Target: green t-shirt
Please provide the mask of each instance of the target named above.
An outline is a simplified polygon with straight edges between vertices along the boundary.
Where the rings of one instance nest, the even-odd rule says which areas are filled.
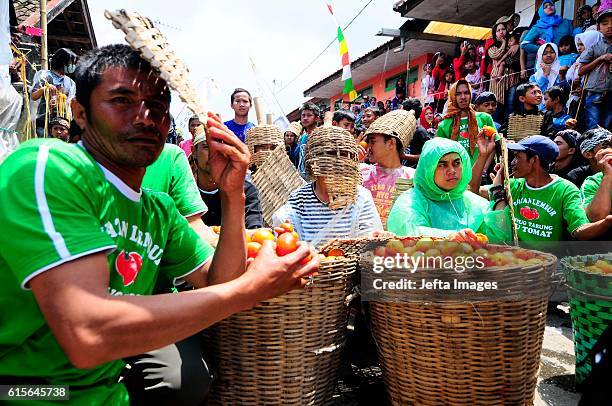
[[[599,172],[586,178],[583,183],[580,190],[581,195],[582,203],[585,208],[589,205],[595,196],[601,185],[603,180],[603,172]],[[612,193],[611,195],[611,201],[612,199]],[[612,213],[612,207],[611,210]]]
[[[125,363],[121,359],[90,369],[78,369],[71,364],[50,330],[27,283],[34,277],[59,265],[83,256],[103,252],[108,256],[109,272],[109,293],[113,295],[150,295],[160,272],[174,278],[185,276],[210,259],[213,249],[193,231],[167,194],[148,191],[136,192],[107,170],[101,167],[82,147],[53,139],[36,139],[25,143],[0,164],[0,240],[0,376],[43,378],[50,384],[70,385],[71,404],[129,404],[129,399],[124,386],[115,382]]]
[[[451,139],[453,118],[447,118],[440,122],[435,136]],[[468,125],[468,121],[467,117],[461,118],[459,134],[457,141],[470,153],[469,137],[462,136],[462,134],[467,135]],[[492,118],[488,113],[480,112],[476,112],[476,119],[479,131],[485,126],[489,126],[493,128],[496,128]],[[476,145],[474,152],[471,156],[472,164],[477,160],[479,152]],[[499,134],[496,133],[495,140],[499,140],[500,138]]]
[[[147,169],[142,184],[142,189],[150,189],[154,191],[168,193],[174,201],[179,211],[185,218],[196,214],[202,214],[206,212],[207,208],[201,197],[196,183],[184,151],[179,147],[175,145],[166,143],[158,159],[151,165]]]
[[[553,175],[553,181],[543,187],[533,188],[527,185],[524,178],[516,179],[511,179],[511,190],[517,226],[518,241],[564,241],[564,232],[572,233],[582,225],[589,223],[581,203],[579,191],[575,185],[564,179]]]

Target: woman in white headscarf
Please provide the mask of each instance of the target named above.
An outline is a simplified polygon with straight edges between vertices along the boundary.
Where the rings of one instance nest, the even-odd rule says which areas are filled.
[[[571,86],[571,94],[567,104],[570,114],[575,113],[577,103],[581,96],[582,80],[578,73],[580,68],[579,57],[573,65],[569,69],[566,75],[566,79]],[[601,38],[602,34],[598,31],[591,30],[576,35],[575,40],[576,48],[581,56]]]
[[[557,45],[553,43],[544,43],[537,51],[536,71],[530,78],[530,82],[536,83],[543,93],[548,89],[554,86],[565,88],[569,87],[565,80],[561,80],[559,76],[560,64],[558,56],[559,53]],[[544,109],[544,104],[543,101],[540,105],[540,109]]]

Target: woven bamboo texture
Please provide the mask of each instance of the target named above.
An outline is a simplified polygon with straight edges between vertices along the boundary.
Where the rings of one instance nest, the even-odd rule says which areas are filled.
[[[523,115],[511,114],[509,117],[507,138],[513,141],[517,142],[529,136],[541,134],[541,127],[543,120],[543,115]]]
[[[354,138],[347,130],[333,126],[322,126],[314,130],[307,140],[305,158],[306,166],[310,176],[314,179],[324,176],[329,195],[329,207],[333,210],[347,207],[355,202],[357,193],[357,185],[361,185],[363,181],[359,168],[357,144]]]
[[[344,347],[348,313],[347,298],[351,292],[356,264],[355,259],[337,258],[332,260],[322,260],[318,273],[304,290],[297,290],[263,303],[251,310],[239,313],[214,325],[207,334],[208,347],[216,357],[218,378],[212,385],[209,405],[300,405],[330,405],[339,370],[341,352]]]
[[[383,375],[389,398],[394,405],[529,405],[533,403],[542,346],[548,300],[551,289],[550,279],[556,264],[556,257],[543,253],[544,264],[525,267],[493,267],[482,272],[492,273],[487,279],[495,279],[508,288],[505,298],[486,300],[457,297],[453,298],[424,291],[422,297],[406,302],[370,301],[371,322]],[[414,278],[434,278],[435,272],[459,275],[470,279],[469,272],[458,274],[453,270],[429,270],[419,270],[414,274]],[[413,291],[403,291],[403,295],[412,295]],[[385,270],[386,279],[390,277]],[[405,275],[410,273],[400,270]]]
[[[393,192],[392,197],[393,202],[395,202],[400,195],[413,187],[413,179],[408,179],[398,178],[395,184],[395,188]]]
[[[300,122],[296,121],[297,122],[291,122],[288,126],[285,132],[290,132],[296,135],[296,136],[300,136],[301,135],[303,131],[303,127]]]
[[[153,23],[150,19],[137,13],[124,10],[111,11],[106,10],[104,14],[106,18],[110,20],[115,28],[122,30],[125,34],[125,40],[133,49],[138,51],[145,60],[149,62],[154,69],[159,72],[160,77],[166,81],[168,85],[176,91],[181,99],[189,109],[203,120],[207,120],[207,111],[203,102],[198,96],[196,92],[197,87],[191,82],[188,68],[176,55],[173,49],[164,35]]]
[[[263,218],[267,225],[272,225],[272,217],[275,211],[284,205],[287,201],[291,192],[304,185],[305,183],[288,157],[283,145],[279,145],[273,152],[269,154],[267,159],[258,169],[253,175],[252,181],[258,189]]]
[[[404,149],[410,144],[417,127],[417,122],[413,111],[399,110],[394,110],[376,119],[370,126],[365,134],[366,138],[370,134],[382,134],[392,136],[400,140]]]
[[[585,267],[592,264],[599,259],[612,263],[612,253],[606,255],[589,257],[585,256],[564,258],[561,262],[566,281],[570,303],[570,313],[573,327],[576,362],[575,378],[577,386],[584,382],[589,376],[592,370],[590,352],[598,341],[603,333],[612,323],[612,274],[598,274],[585,271]]]
[[[255,146],[263,146],[270,145],[274,147],[274,148],[280,145],[284,145],[284,137],[280,130],[276,126],[272,125],[263,124],[251,128],[246,131],[246,137],[245,142],[251,155],[251,163],[258,167],[264,163],[267,158],[273,152],[270,150],[255,152]]]

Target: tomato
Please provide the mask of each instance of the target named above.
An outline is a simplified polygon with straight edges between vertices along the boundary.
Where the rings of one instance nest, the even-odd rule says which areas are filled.
[[[251,241],[261,244],[266,240],[274,241],[274,237],[273,233],[268,230],[264,229],[259,229],[253,233],[251,237]]]
[[[368,147],[368,146],[367,142],[363,141],[360,141],[359,144],[361,146],[365,149],[369,148]]]
[[[284,233],[279,236],[277,240],[276,252],[278,256],[283,256],[295,251],[298,246],[298,239],[291,233]]]
[[[217,234],[220,234],[221,228],[220,226],[212,226],[210,227],[213,232]]]
[[[251,238],[249,234],[247,233],[245,233],[245,237],[246,243],[247,243],[251,242]]]
[[[300,260],[300,265],[305,265],[312,260],[312,256],[310,253],[308,256],[301,261]]]
[[[483,125],[482,130],[484,130],[484,135],[490,138],[494,136],[497,132],[497,131],[494,127],[488,126],[484,126]]]
[[[248,242],[247,245],[247,258],[255,258],[257,255],[262,246],[262,245],[256,242]]]
[[[335,248],[334,248],[330,250],[329,251],[327,254],[329,256],[340,257],[344,257],[344,253],[342,250]]]

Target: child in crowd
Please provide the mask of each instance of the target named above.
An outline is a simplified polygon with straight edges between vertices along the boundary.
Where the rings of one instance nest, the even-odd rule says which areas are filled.
[[[569,69],[566,75],[566,79],[570,86],[571,91],[568,103],[568,111],[571,114],[576,114],[581,96],[584,78],[579,75],[579,70],[581,65],[579,59],[581,58],[578,58]],[[577,51],[580,57],[584,54],[586,50],[590,48],[601,38],[602,34],[598,31],[594,30],[590,30],[575,36],[575,43]]]
[[[561,38],[558,48],[559,52],[559,60],[561,68],[565,67],[570,68],[576,60],[579,57],[574,44],[574,38],[570,34]]]
[[[436,91],[434,95],[435,108],[437,112],[441,113],[444,107],[445,101],[445,92],[446,86],[445,79],[445,75],[449,70],[452,71],[448,66],[447,61],[447,55],[441,52],[439,52],[434,55],[432,62],[434,66],[432,73],[432,77],[434,78]]]
[[[553,139],[557,133],[572,127],[571,122],[568,125],[568,120],[572,118],[571,116],[566,113],[565,105],[567,100],[567,93],[558,87],[554,87],[547,89],[544,93],[545,116],[552,116],[548,119],[552,121],[552,126],[549,127],[550,132],[546,134],[541,134]]]
[[[466,59],[463,65],[463,69],[466,73],[465,78],[467,82],[471,85],[473,92],[472,96],[475,98],[481,93],[481,80],[480,70],[476,63],[473,59]]]
[[[479,94],[474,100],[474,108],[476,112],[483,112],[488,113],[493,118],[497,108],[497,100],[495,94],[486,91]],[[502,125],[494,121],[495,126],[497,131],[499,132],[501,126]]]
[[[582,54],[579,60],[581,64],[579,71],[580,75],[589,75],[585,85],[586,93],[585,107],[586,119],[586,130],[595,128],[599,125],[605,128],[612,128],[612,68],[612,2],[603,2],[597,15],[597,24],[598,30],[603,36]]]
[[[431,63],[426,63],[423,67],[423,77],[421,80],[421,97],[425,105],[429,105],[433,103],[434,99],[433,95],[435,92],[435,81],[432,75],[433,68]]]

